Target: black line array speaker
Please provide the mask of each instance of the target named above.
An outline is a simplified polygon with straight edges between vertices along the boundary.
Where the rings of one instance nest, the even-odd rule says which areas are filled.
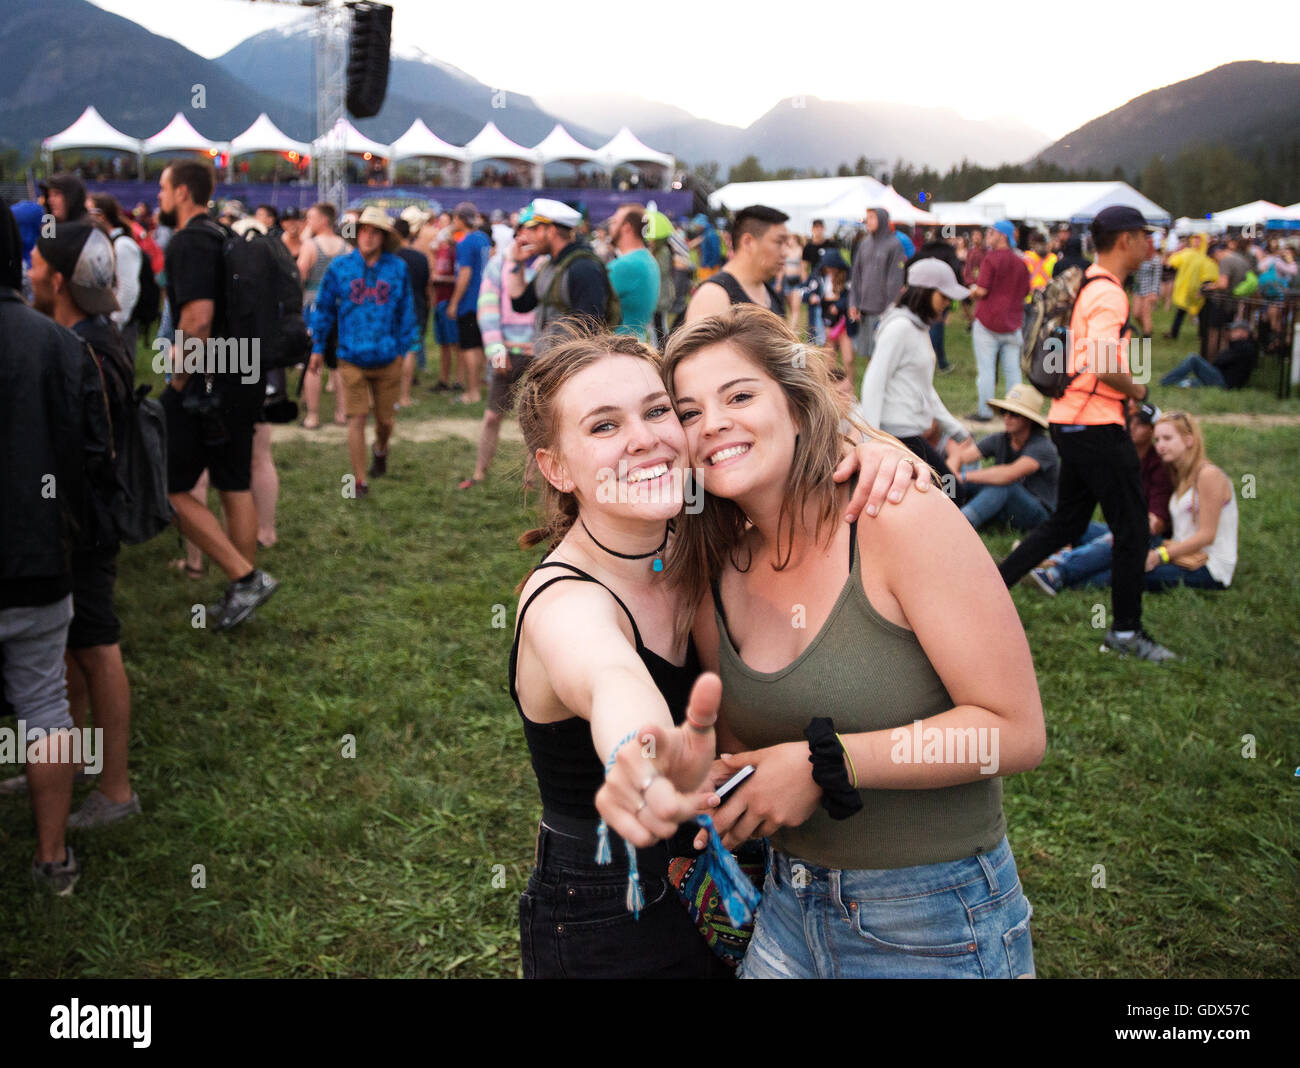
[[[380,111],[385,97],[389,75],[392,7],[386,4],[367,2],[350,4],[353,14],[347,65],[347,110],[356,118],[371,118]]]

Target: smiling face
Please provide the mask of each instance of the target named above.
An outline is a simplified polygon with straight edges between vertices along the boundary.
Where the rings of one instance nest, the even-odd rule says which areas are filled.
[[[557,401],[558,431],[555,448],[538,450],[537,460],[544,475],[558,491],[574,493],[584,514],[601,513],[609,518],[660,523],[677,515],[683,506],[682,483],[687,443],[655,364],[644,358],[615,354],[599,359],[575,374],[564,384]]]
[[[703,348],[678,364],[673,375],[679,415],[692,461],[705,490],[714,496],[740,501],[757,493],[784,486],[792,465],[798,430],[781,386],[735,345],[726,341]]]

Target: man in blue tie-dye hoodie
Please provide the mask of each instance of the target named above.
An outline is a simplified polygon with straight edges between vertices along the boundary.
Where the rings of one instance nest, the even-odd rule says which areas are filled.
[[[329,332],[337,326],[338,368],[347,415],[349,453],[355,479],[355,497],[364,497],[369,491],[368,478],[386,474],[387,448],[394,425],[394,412],[400,389],[402,357],[416,350],[419,338],[407,265],[394,253],[400,242],[391,220],[380,207],[365,207],[357,222],[356,251],[333,260],[322,279],[311,324],[314,337],[311,368],[319,370]],[[376,434],[369,470],[365,470],[365,429],[368,411],[373,402],[376,419]]]

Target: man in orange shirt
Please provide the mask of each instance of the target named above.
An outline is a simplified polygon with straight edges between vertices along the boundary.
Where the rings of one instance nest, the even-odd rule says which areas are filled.
[[[1149,389],[1135,381],[1129,369],[1129,306],[1122,282],[1147,256],[1146,222],[1140,212],[1129,206],[1111,206],[1098,213],[1091,227],[1098,258],[1087,270],[1072,315],[1069,334],[1069,372],[1074,376],[1062,397],[1053,401],[1048,419],[1061,464],[1056,512],[1001,563],[999,570],[1009,587],[1057,550],[1079,542],[1098,503],[1115,537],[1112,558],[1112,624],[1101,648],[1156,661],[1175,659],[1171,652],[1151,639],[1141,628],[1141,601],[1149,528],[1141,484],[1139,459],[1126,427],[1126,399],[1145,400]]]

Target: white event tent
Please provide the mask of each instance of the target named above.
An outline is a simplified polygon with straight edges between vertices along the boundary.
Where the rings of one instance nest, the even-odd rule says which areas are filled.
[[[125,134],[115,128],[102,117],[94,106],[87,106],[78,119],[62,131],[42,140],[42,146],[46,153],[76,148],[92,148],[115,149],[137,155],[140,151],[140,141]]]
[[[1282,206],[1266,200],[1257,200],[1211,214],[1213,221],[1222,227],[1242,227],[1266,222],[1269,218],[1282,218],[1286,210]]]
[[[541,185],[541,163],[535,151],[518,144],[501,132],[490,120],[464,147],[464,151],[470,164],[484,160],[495,159],[512,163],[525,163],[529,168],[531,179],[536,187]]]
[[[372,157],[387,158],[390,148],[365,136],[345,117],[338,121],[333,132],[334,136],[341,138],[345,153],[349,155],[364,155],[369,152]],[[327,134],[313,140],[313,155],[317,154],[325,143]]]
[[[396,161],[407,159],[431,159],[455,165],[457,180],[469,159],[465,149],[445,141],[432,132],[421,118],[416,118],[411,125],[389,148],[390,178],[394,175]],[[468,174],[464,179],[468,183]]]
[[[230,141],[230,157],[234,157],[257,152],[275,152],[284,154],[295,153],[300,156],[311,156],[311,145],[297,141],[289,137],[278,128],[264,111],[249,127]]]
[[[753,204],[761,204],[775,208],[790,216],[789,228],[798,233],[809,233],[813,219],[822,219],[832,231],[840,224],[861,222],[868,208],[885,208],[895,222],[932,223],[939,220],[911,204],[892,188],[869,176],[845,177],[728,183],[709,196],[710,208],[734,211]]]
[[[203,152],[211,154],[220,148],[220,143],[202,136],[179,110],[164,128],[154,135],[143,140],[142,149],[145,156],[166,152],[185,151]]]
[[[638,165],[649,164],[663,169],[670,174],[675,166],[675,157],[667,153],[660,152],[648,147],[635,136],[628,127],[623,126],[608,142],[596,150],[600,160],[611,173],[618,164],[627,163]]]
[[[601,162],[601,157],[598,151],[587,147],[576,140],[562,125],[557,123],[548,135],[531,150],[540,157],[542,163],[563,162],[578,164],[586,162]]]
[[[1123,181],[1094,182],[997,183],[971,198],[970,204],[984,208],[998,217],[1020,222],[1054,222],[1089,223],[1104,208],[1115,205],[1127,205],[1137,208],[1151,225],[1168,225],[1171,220],[1169,213]]]

